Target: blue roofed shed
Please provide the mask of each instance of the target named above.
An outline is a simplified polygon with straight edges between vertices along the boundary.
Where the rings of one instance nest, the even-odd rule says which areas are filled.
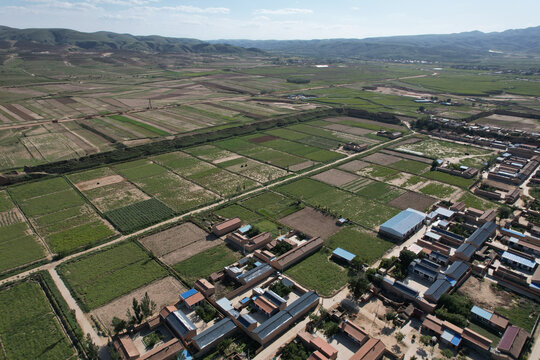
[[[471,314],[477,319],[483,322],[488,323],[491,319],[493,315],[494,314],[486,310],[475,305],[471,310]]]
[[[534,261],[518,255],[507,251],[505,251],[502,255],[501,259],[506,263],[518,268],[522,268],[526,270],[531,271],[536,267],[536,262]]]
[[[252,226],[248,224],[248,225],[243,226],[237,230],[239,231],[237,232],[241,232],[239,233],[244,234],[248,232],[252,229]]]
[[[185,300],[190,297],[197,293],[197,290],[192,288],[192,289],[189,290],[181,294],[180,296],[182,300]]]
[[[332,256],[336,257],[336,258],[350,262],[356,257],[356,255],[343,249],[339,247],[332,252]]]

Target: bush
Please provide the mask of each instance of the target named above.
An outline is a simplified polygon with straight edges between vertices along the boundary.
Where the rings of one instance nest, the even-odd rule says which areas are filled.
[[[164,339],[164,337],[162,333],[158,330],[155,331],[148,335],[143,337],[143,342],[147,348],[152,348],[156,344],[162,340]]]
[[[448,358],[452,358],[454,355],[453,351],[452,351],[449,349],[443,349],[445,350],[441,350],[441,354],[445,357]]]
[[[302,344],[299,344],[295,342],[290,342],[290,343],[286,345],[283,349],[281,353],[280,358],[284,360],[301,360],[309,358],[309,354]]]
[[[277,281],[270,286],[270,290],[274,291],[277,294],[282,297],[284,297],[291,293],[292,291],[292,289],[286,286],[281,282],[283,281]]]
[[[300,84],[306,84],[310,83],[310,79],[303,78],[299,77],[290,77],[285,80],[289,83]]]
[[[204,322],[208,323],[209,322],[216,317],[216,309],[209,304],[208,302],[204,301],[196,308],[195,312]]]

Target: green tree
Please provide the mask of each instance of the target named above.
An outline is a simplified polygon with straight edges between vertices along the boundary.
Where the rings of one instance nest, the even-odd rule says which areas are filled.
[[[124,330],[127,326],[127,322],[124,320],[117,317],[113,317],[111,324],[113,328],[115,333],[118,333]]]
[[[512,214],[512,211],[510,207],[507,206],[503,206],[499,208],[497,213],[500,219],[505,219],[509,218]]]
[[[88,360],[99,360],[99,346],[95,345],[89,333],[88,335],[87,333],[84,343],[85,350],[87,357]]]
[[[405,337],[405,335],[403,333],[399,332],[398,331],[395,335],[396,340],[400,343],[402,342]]]
[[[370,287],[370,283],[365,274],[366,273],[359,273],[358,275],[354,276],[349,279],[349,288],[355,297],[359,297],[364,294],[368,291]]]

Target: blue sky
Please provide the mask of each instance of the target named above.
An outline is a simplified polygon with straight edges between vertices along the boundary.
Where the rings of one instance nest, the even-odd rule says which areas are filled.
[[[204,39],[302,39],[325,38],[361,38],[377,36],[404,35],[435,33],[450,33],[475,30],[487,32],[540,25],[540,0],[515,0],[511,2],[498,0],[459,0],[449,1],[389,0],[369,1],[349,0],[275,1],[239,0],[226,1],[130,0],[0,0],[0,24],[18,28],[41,27],[60,27],[92,32],[103,30],[140,35],[158,35]]]

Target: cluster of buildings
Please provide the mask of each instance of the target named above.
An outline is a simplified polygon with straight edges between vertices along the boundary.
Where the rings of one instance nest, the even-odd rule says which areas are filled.
[[[483,211],[467,207],[461,202],[453,204],[446,202],[437,205],[429,215],[412,209],[405,210],[382,225],[379,230],[380,235],[399,241],[406,240],[425,226],[425,232],[420,236],[415,237],[416,241],[408,246],[408,250],[414,252],[418,257],[409,264],[407,277],[402,280],[392,278],[392,267],[382,277],[382,295],[411,303],[425,315],[422,328],[432,334],[437,336],[442,342],[454,347],[467,346],[498,359],[518,359],[530,335],[525,330],[510,324],[508,320],[500,315],[474,306],[470,315],[470,320],[502,336],[500,344],[493,344],[491,340],[468,328],[461,328],[449,322],[437,318],[433,313],[442,296],[453,293],[469,276],[487,277],[505,287],[538,301],[540,300],[540,238],[505,227],[497,227],[495,210]]]

